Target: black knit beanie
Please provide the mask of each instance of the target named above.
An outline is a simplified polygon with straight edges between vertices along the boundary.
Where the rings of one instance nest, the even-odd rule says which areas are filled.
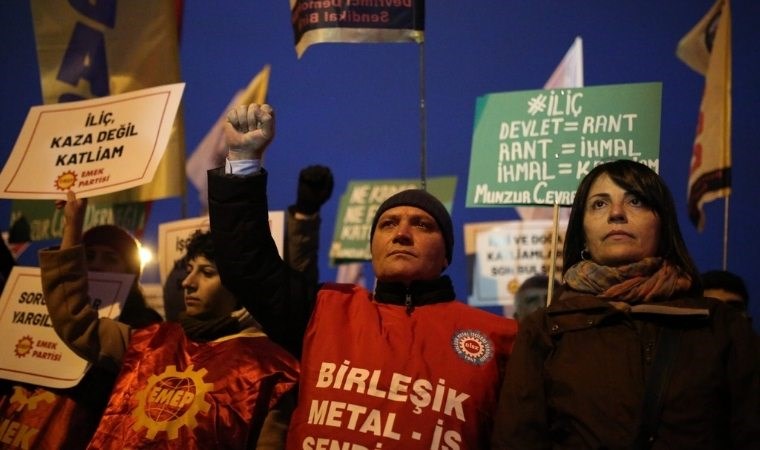
[[[453,227],[451,217],[445,207],[436,197],[424,190],[418,189],[410,189],[396,193],[384,201],[377,210],[374,216],[370,233],[370,241],[371,243],[380,216],[386,211],[392,208],[400,206],[412,206],[423,210],[432,216],[435,220],[442,233],[445,243],[446,258],[449,264],[451,263],[454,239],[453,232]]]

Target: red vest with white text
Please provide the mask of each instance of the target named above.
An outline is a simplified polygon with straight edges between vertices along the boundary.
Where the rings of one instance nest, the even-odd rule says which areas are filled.
[[[180,325],[173,323],[163,323],[134,331],[131,337],[130,345],[108,406],[90,446],[95,449],[159,448],[166,449],[211,448],[248,448],[250,440],[254,439],[267,413],[282,395],[294,388],[298,374],[298,363],[293,357],[266,337],[237,334],[206,343],[199,343],[188,339]]]
[[[504,367],[516,335],[516,322],[454,301],[415,307],[410,315],[404,306],[375,303],[367,290],[351,285],[324,285],[321,290],[304,341],[298,404],[291,420],[287,443],[288,449],[314,450],[335,448],[356,450],[393,449],[447,450],[488,448]]]

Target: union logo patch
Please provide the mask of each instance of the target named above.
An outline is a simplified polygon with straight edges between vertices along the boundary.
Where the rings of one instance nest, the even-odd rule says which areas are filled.
[[[211,406],[204,398],[206,393],[213,390],[213,384],[204,382],[203,377],[208,373],[205,368],[195,371],[190,364],[185,371],[177,371],[176,366],[170,364],[161,375],[151,375],[147,382],[147,386],[140,390],[136,395],[138,404],[131,414],[136,419],[132,429],[139,432],[143,428],[147,428],[146,437],[153,440],[160,431],[166,432],[166,440],[178,439],[180,427],[186,427],[190,432],[198,425],[197,416],[208,412]]]
[[[482,332],[478,330],[460,330],[453,335],[451,342],[452,347],[461,358],[474,365],[482,365],[488,362],[493,356],[493,345],[490,339]]]

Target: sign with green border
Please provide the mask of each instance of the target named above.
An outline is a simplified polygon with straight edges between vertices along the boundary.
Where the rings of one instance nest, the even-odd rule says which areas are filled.
[[[466,207],[494,207],[510,205],[571,205],[579,182],[593,167],[607,161],[619,159],[630,159],[640,161],[658,172],[662,84],[658,83],[636,83],[603,86],[524,91],[491,94],[479,97],[476,104],[466,203]]]

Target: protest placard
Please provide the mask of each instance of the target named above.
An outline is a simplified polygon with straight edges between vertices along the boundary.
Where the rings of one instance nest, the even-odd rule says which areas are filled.
[[[638,160],[658,172],[662,83],[636,83],[632,84],[512,92],[487,95],[477,98],[466,203],[467,207],[493,207],[511,205],[572,205],[578,183],[593,167],[606,161],[618,159]]]
[[[15,266],[12,270],[0,297],[0,378],[55,388],[66,388],[76,385],[85,374],[89,366],[87,361],[81,358],[68,348],[56,333],[46,307],[45,298],[43,294],[39,268]],[[134,279],[134,274],[125,274],[90,272],[88,276],[89,296],[100,317],[117,318],[120,314]]]
[[[72,190],[81,198],[115,192],[151,182],[168,143],[184,87],[184,82],[145,89],[117,95],[73,102],[44,105],[31,108],[9,158],[0,174],[0,198],[21,199],[65,199],[67,191]]]
[[[209,230],[210,225],[208,216],[199,217],[161,223],[158,230],[158,255],[159,273],[161,284],[164,284],[175,262],[184,256],[188,242],[196,231],[205,231]],[[281,257],[283,256],[285,211],[269,211],[270,230]]]

